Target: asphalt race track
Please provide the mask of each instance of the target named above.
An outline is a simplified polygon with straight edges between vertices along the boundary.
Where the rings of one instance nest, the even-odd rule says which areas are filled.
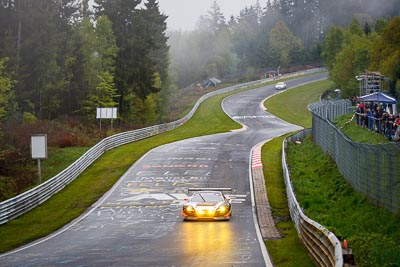
[[[277,92],[273,85],[236,94],[223,100],[223,108],[228,115],[245,126],[243,130],[209,136],[194,138],[165,145],[152,150],[133,165],[110,191],[89,210],[77,220],[54,234],[19,249],[0,255],[0,266],[210,266],[271,266],[269,257],[262,240],[256,229],[258,226],[254,219],[249,172],[250,150],[258,143],[301,128],[285,122],[261,109],[260,104],[266,98]],[[182,200],[186,196],[188,187],[231,187],[234,191],[229,194],[233,201],[233,216],[230,222],[183,222],[181,215]],[[317,74],[287,81],[289,89],[301,84],[325,78],[327,74]]]

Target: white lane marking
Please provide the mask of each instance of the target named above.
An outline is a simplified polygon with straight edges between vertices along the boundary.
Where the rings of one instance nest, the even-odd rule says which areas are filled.
[[[246,199],[247,195],[240,195],[226,194],[226,196],[231,198],[231,203],[240,204],[246,201]]]
[[[143,200],[148,199],[159,201],[182,200],[185,200],[183,199],[189,196],[183,193],[173,193],[169,194],[163,193],[143,193],[141,194],[137,194],[133,196],[117,200],[119,202],[131,202]],[[225,195],[231,198],[233,204],[234,203],[239,204],[245,202],[246,200],[247,195],[234,195],[228,194],[230,195]]]
[[[126,202],[131,201],[137,201],[145,199],[152,199],[160,201],[163,201],[181,199],[180,197],[184,196],[183,197],[182,199],[187,195],[183,194],[177,194],[171,195],[163,193],[153,193],[151,194],[148,193],[144,194],[139,194],[131,197],[125,198],[119,200],[117,201],[122,201]],[[178,196],[180,198],[178,198],[174,196]]]
[[[235,115],[237,116],[232,116],[232,119],[254,119],[263,118],[267,119],[276,118],[275,116],[269,115]]]

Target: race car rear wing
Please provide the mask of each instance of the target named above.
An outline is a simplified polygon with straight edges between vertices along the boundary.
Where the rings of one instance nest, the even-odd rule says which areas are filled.
[[[188,188],[188,190],[189,192],[194,191],[233,191],[232,188]]]

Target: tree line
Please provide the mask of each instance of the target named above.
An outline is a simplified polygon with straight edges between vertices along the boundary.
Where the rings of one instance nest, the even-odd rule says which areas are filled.
[[[171,76],[174,83],[181,87],[187,86],[194,81],[202,80],[210,76],[215,76],[220,78],[241,77],[252,79],[259,78],[262,71],[271,70],[277,71],[279,67],[286,68],[293,65],[299,65],[314,64],[320,62],[326,35],[331,26],[346,27],[356,17],[362,26],[366,23],[372,25],[378,18],[400,15],[398,7],[400,0],[381,1],[377,0],[362,1],[358,0],[309,0],[305,1],[295,0],[266,0],[265,2],[259,1],[252,5],[243,9],[239,15],[226,18],[215,1],[208,12],[199,19],[195,29],[191,31],[173,31],[169,33],[169,37],[171,60]]]
[[[333,1],[327,0],[266,0],[263,6],[258,0],[254,5],[245,8],[237,15],[226,19],[216,1],[207,13],[199,18],[196,28],[190,32],[174,31],[167,33],[166,15],[161,13],[157,0],[95,0],[92,8],[87,0],[0,0],[0,120],[32,121],[42,119],[77,116],[88,121],[94,121],[96,107],[118,107],[120,122],[132,126],[143,126],[163,121],[164,107],[173,92],[190,84],[214,76],[223,79],[238,77],[245,79],[259,78],[266,70],[276,70],[296,64],[300,65],[321,62],[321,53],[326,49],[325,36],[331,32],[329,26],[345,27],[355,15],[362,25],[373,25],[378,17],[398,15],[399,0],[378,1],[344,0]],[[328,68],[332,64],[324,58]]]
[[[157,1],[153,0],[144,1],[136,0],[131,1],[117,0],[95,0],[93,8],[89,7],[89,0],[1,0],[0,5],[0,75],[8,85],[13,85],[11,90],[7,85],[0,96],[6,99],[2,108],[4,116],[13,117],[20,120],[53,119],[63,116],[79,116],[84,119],[93,119],[96,115],[96,107],[118,107],[120,115],[127,123],[136,124],[154,123],[158,93],[168,85],[168,50],[166,33],[166,16],[160,13]]]
[[[400,94],[400,17],[395,17],[389,20],[385,19],[378,20],[373,24],[366,23],[362,25],[356,18],[346,27],[335,26],[330,28],[326,36],[325,47],[322,55],[325,65],[330,72],[331,77],[338,88],[341,88],[345,97],[353,97],[359,95],[359,85],[356,76],[367,70],[380,72],[385,77],[384,90],[397,98]]]

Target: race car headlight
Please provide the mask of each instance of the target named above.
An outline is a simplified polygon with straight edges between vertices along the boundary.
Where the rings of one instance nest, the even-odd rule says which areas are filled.
[[[193,212],[196,210],[191,206],[186,206],[185,209],[187,212]]]
[[[223,214],[227,212],[227,207],[225,206],[220,206],[219,208],[218,206],[217,212]]]

